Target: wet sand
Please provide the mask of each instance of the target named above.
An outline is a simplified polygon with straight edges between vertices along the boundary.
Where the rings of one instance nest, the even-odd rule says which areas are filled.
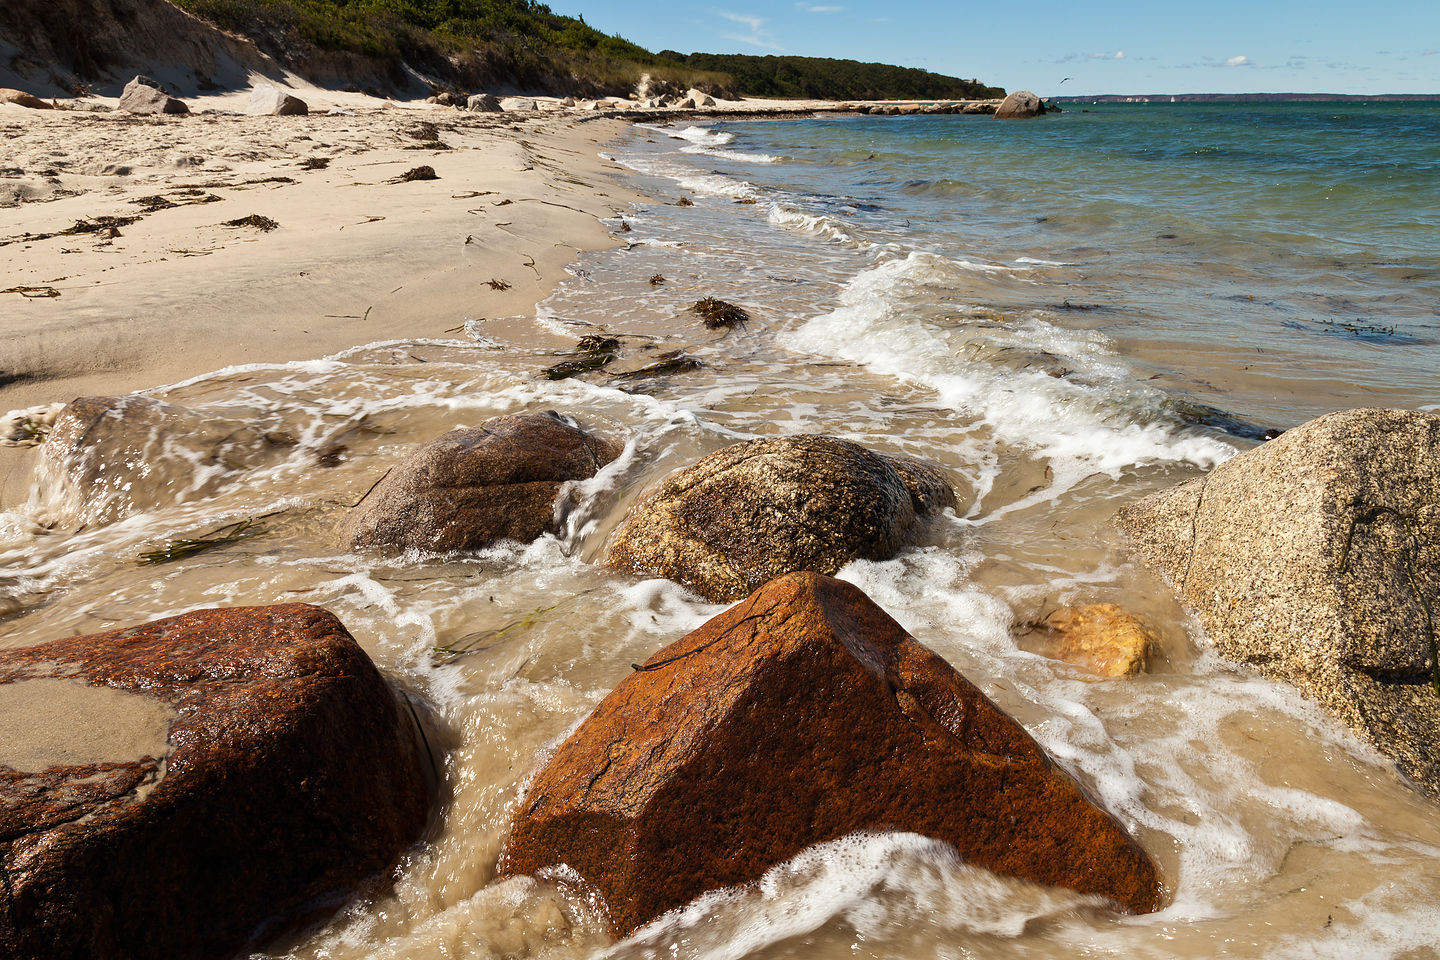
[[[0,107],[0,133],[7,141],[0,200],[7,200],[0,235],[0,287],[18,292],[0,293],[0,412],[100,393],[124,393],[170,383],[228,366],[316,358],[359,344],[401,337],[439,337],[470,320],[526,314],[557,284],[575,253],[615,242],[597,218],[617,214],[637,197],[616,183],[596,148],[621,130],[622,120],[583,121],[576,112],[476,115],[422,104],[405,107],[340,93],[319,102],[310,92],[312,113],[304,117],[256,117],[220,114],[171,117]],[[23,498],[32,460],[21,448],[0,449],[0,509]],[[191,101],[194,110],[243,110],[242,94]],[[404,181],[407,171],[430,166],[438,179]]]

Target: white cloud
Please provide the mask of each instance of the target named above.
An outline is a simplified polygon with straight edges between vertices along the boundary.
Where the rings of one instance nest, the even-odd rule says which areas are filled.
[[[1234,67],[1239,66],[1249,66],[1253,65],[1247,56],[1240,55],[1228,58],[1225,62],[1226,66]]]
[[[770,34],[762,29],[768,18],[753,15],[741,14],[723,11],[716,11],[720,16],[733,22],[741,24],[749,28],[749,35],[725,34],[724,38],[733,41],[775,51],[783,51]]]
[[[1090,59],[1109,60],[1123,60],[1126,56],[1124,51],[1117,51],[1113,53],[1105,52],[1097,52],[1089,54]]]
[[[816,14],[832,14],[844,12],[846,8],[844,6],[822,5],[816,5],[802,2],[798,2],[794,5],[799,9],[804,12]]]

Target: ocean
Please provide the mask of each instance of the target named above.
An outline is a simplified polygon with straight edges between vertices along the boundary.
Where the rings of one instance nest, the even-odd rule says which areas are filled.
[[[1048,958],[1439,957],[1440,825],[1434,806],[1375,753],[1293,689],[1218,656],[1163,582],[1132,555],[1110,520],[1120,506],[1191,477],[1325,411],[1369,405],[1440,411],[1440,106],[1426,103],[1070,104],[1058,115],[1014,123],[964,115],[639,124],[607,149],[651,201],[613,221],[620,247],[581,255],[534,320],[472,317],[448,338],[387,340],[316,362],[234,368],[165,389],[165,399],[204,412],[212,434],[246,422],[296,438],[295,451],[228,474],[195,438],[158,434],[113,460],[118,476],[100,489],[72,490],[57,481],[27,517],[0,515],[7,642],[148,619],[203,605],[304,600],[335,611],[379,663],[431,705],[448,751],[445,801],[434,834],[405,858],[393,889],[368,892],[329,923],[279,944],[264,956],[306,958]],[[893,560],[854,562],[841,572],[1014,717],[1139,839],[1166,877],[1167,908],[1146,916],[1118,916],[1093,899],[993,876],[918,835],[871,833],[811,849],[752,887],[715,893],[613,945],[584,892],[562,878],[494,879],[516,796],[551,749],[640,661],[722,610],[667,582],[610,573],[599,564],[607,536],[649,485],[703,455],[744,438],[822,432],[937,462],[956,485],[960,506]],[[572,492],[561,534],[468,555],[380,558],[343,553],[328,538],[344,505],[412,444],[494,415],[553,408],[626,444],[622,458]],[[1115,601],[1156,623],[1163,643],[1148,675],[1104,680],[1039,655],[1013,627],[1058,604]],[[702,366],[657,377],[546,379],[557,353],[513,332],[531,325],[559,344],[600,332],[621,338],[624,370],[679,349]],[[122,562],[146,544],[258,516],[266,533],[184,563],[145,568]],[[743,328],[709,332],[687,309],[706,295],[739,303],[752,318]],[[330,470],[299,452],[338,448]]]

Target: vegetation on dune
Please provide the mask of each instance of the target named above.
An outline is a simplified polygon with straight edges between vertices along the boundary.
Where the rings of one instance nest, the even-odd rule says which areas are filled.
[[[736,88],[745,95],[756,97],[876,100],[881,99],[949,100],[998,98],[1005,95],[1005,89],[988,86],[975,79],[964,79],[937,74],[921,69],[847,60],[791,56],[694,53],[687,55],[668,50],[659,52],[658,57],[696,69],[731,75]]]
[[[679,89],[695,88],[718,95],[852,99],[961,99],[1004,95],[1002,91],[979,83],[908,68],[819,58],[699,54],[653,53],[621,37],[597,31],[580,18],[559,15],[535,0],[173,0],[178,6],[252,40],[285,65],[313,74],[356,74],[357,58],[379,68],[378,75],[399,86],[406,81],[405,63],[462,93],[495,85],[578,95],[625,94],[644,73]]]
[[[643,72],[683,85],[720,90],[728,79],[667,61],[623,38],[595,30],[580,19],[554,14],[546,5],[528,0],[173,0],[179,6],[230,31],[251,38],[268,53],[292,67],[334,61],[334,55],[362,57],[386,65],[393,79],[400,80],[402,61],[457,87],[496,84],[587,94],[627,92]]]

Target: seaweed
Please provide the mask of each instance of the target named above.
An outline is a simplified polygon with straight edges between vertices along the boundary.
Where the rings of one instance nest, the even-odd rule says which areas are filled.
[[[630,381],[678,373],[691,372],[705,367],[703,362],[686,354],[681,350],[675,350],[660,355],[655,362],[639,369],[612,375],[610,381]]]
[[[666,282],[666,278],[660,274],[654,274],[649,280],[650,286],[657,286],[662,285]]]
[[[593,334],[582,337],[576,344],[575,352],[613,352],[619,349],[620,341],[614,337]]]
[[[101,216],[91,219],[85,219],[79,220],[71,227],[48,236],[56,236],[77,235],[102,232],[109,232],[111,236],[118,236],[118,228],[132,224],[139,220],[140,216]]]
[[[511,288],[511,284],[503,279],[492,279],[485,282],[492,290],[499,291],[507,290]]]
[[[752,319],[744,309],[732,303],[713,297],[706,297],[692,304],[692,311],[698,315],[707,329],[727,329],[744,326]]]
[[[252,214],[245,217],[223,222],[222,226],[239,227],[251,227],[264,232],[270,232],[280,227],[279,223],[262,215]]]
[[[603,368],[615,360],[621,342],[616,338],[600,335],[588,335],[577,342],[575,350],[569,355],[574,359],[565,360],[548,367],[544,371],[547,378],[553,381],[566,379]]]
[[[556,609],[561,604],[557,603],[550,606],[537,608],[519,619],[510,622],[501,627],[468,634],[449,644],[433,647],[433,653],[455,656],[473,652],[480,652],[494,645],[493,641],[501,640],[512,631],[527,630],[542,622],[542,615]]]
[[[61,295],[59,290],[51,286],[17,286],[0,291],[0,294],[9,293],[16,293],[28,299],[56,298]]]
[[[129,202],[138,206],[146,213],[175,207],[180,205],[159,194],[132,200]]]
[[[434,168],[428,165],[422,165],[411,169],[402,174],[386,182],[393,183],[399,183],[436,180],[440,179]]]
[[[317,170],[326,169],[331,162],[331,158],[313,156],[302,159],[300,163],[301,169],[308,170]]]
[[[162,549],[140,554],[136,562],[142,565],[156,565],[187,558],[214,548],[258,536],[266,532],[252,519],[247,519],[218,529],[210,534],[195,538],[185,538],[173,540]]]
[[[675,206],[686,207],[694,206],[694,202],[687,197],[682,196],[676,202]]]

